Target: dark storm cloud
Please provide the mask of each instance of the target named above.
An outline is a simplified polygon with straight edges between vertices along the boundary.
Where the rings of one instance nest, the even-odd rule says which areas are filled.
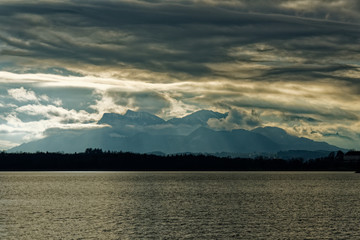
[[[261,80],[267,79],[272,80],[286,79],[288,81],[294,80],[299,81],[311,81],[325,79],[342,80],[346,82],[354,83],[358,83],[358,79],[353,77],[345,77],[341,76],[333,75],[335,71],[345,71],[352,70],[357,71],[358,67],[348,65],[344,64],[330,63],[327,65],[320,65],[316,62],[314,65],[310,64],[286,66],[280,67],[282,66],[276,66],[269,70],[264,70],[260,76],[254,79]]]
[[[260,109],[267,110],[279,111],[285,113],[289,113],[294,115],[311,114],[333,121],[334,120],[347,120],[358,121],[359,117],[356,113],[336,107],[326,107],[321,108],[320,106],[308,106],[308,104],[300,102],[292,102],[288,104],[284,103],[283,104],[274,102],[266,102],[262,100],[245,99],[242,101],[227,101],[215,103],[222,107],[229,107],[229,108],[233,106],[251,108],[256,108]]]
[[[2,56],[14,57],[16,61],[31,59],[41,62],[48,60],[54,64],[85,64],[126,68],[131,67],[153,71],[177,74],[183,73],[195,76],[208,76],[220,74],[209,67],[207,63],[230,63],[238,61],[261,63],[271,62],[278,65],[273,69],[260,71],[260,75],[275,79],[277,75],[294,74],[296,70],[303,71],[310,79],[312,75],[305,72],[327,73],[335,68],[346,70],[351,65],[335,63],[338,59],[345,61],[355,57],[354,54],[359,54],[358,46],[360,33],[359,26],[351,22],[338,22],[321,19],[310,19],[294,17],[294,9],[285,7],[288,1],[264,1],[260,4],[252,1],[240,1],[239,7],[230,9],[232,1],[226,3],[209,4],[205,1],[196,4],[191,1],[177,1],[176,3],[164,1],[75,1],[30,3],[29,2],[1,3],[0,14],[0,38],[5,46],[0,47]],[[289,57],[301,58],[305,61],[296,67],[280,65],[284,62],[288,65],[289,61],[275,59],[269,60],[261,59],[262,49],[255,49],[254,54],[241,53],[235,56],[228,53],[235,48],[255,43],[265,44],[271,49],[280,50]],[[349,2],[348,7],[354,7],[354,2]],[[321,62],[322,67],[312,67]],[[254,78],[260,80],[264,78]]]
[[[290,115],[284,114],[283,116],[283,120],[287,122],[291,121],[294,122],[302,121],[314,123],[321,122],[320,120],[309,117],[307,117],[296,115]]]
[[[347,140],[354,141],[354,139],[350,137],[339,134],[338,132],[334,133],[329,132],[325,132],[323,133],[319,133],[326,137],[331,137],[342,138]]]

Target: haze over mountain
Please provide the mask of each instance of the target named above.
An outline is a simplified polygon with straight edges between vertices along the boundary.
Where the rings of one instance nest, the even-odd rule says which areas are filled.
[[[340,148],[328,144],[324,142],[318,142],[305,138],[301,138],[287,134],[283,129],[272,127],[264,127],[256,128],[250,131],[242,129],[237,129],[229,131],[218,131],[211,129],[207,123],[211,119],[224,119],[229,115],[206,110],[203,110],[193,113],[182,118],[177,118],[166,121],[154,115],[144,112],[136,112],[128,110],[124,115],[109,113],[104,114],[97,124],[105,126],[103,128],[88,130],[66,130],[54,129],[48,132],[48,137],[40,140],[23,144],[8,151],[11,152],[34,152],[38,151],[61,152],[81,152],[88,148],[100,148],[104,150],[119,151],[127,151],[140,153],[161,152],[167,154],[182,153],[186,152],[195,153],[217,153],[221,152],[238,153],[275,153],[279,151],[298,150],[315,151],[319,150],[328,151],[336,151]]]

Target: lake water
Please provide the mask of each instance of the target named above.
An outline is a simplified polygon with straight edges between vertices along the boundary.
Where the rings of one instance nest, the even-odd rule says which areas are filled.
[[[332,172],[166,172],[0,172],[0,239],[163,239],[360,239],[360,174]]]

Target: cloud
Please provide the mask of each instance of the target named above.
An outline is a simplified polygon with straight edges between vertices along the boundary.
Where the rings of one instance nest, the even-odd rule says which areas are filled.
[[[283,117],[284,121],[289,122],[289,121],[292,122],[297,122],[301,121],[308,122],[322,122],[319,120],[315,119],[311,117],[304,116],[298,115],[292,115],[284,114]]]
[[[38,101],[38,99],[34,92],[30,90],[27,90],[22,87],[21,88],[15,89],[10,89],[8,90],[8,94],[16,100],[19,101],[23,102],[32,101]]]
[[[155,91],[146,91],[133,92],[118,90],[114,90],[109,90],[106,94],[113,99],[114,103],[121,106],[139,111],[143,111],[148,112],[153,114],[157,114],[161,113],[165,109],[170,108],[170,102],[162,94]]]
[[[140,1],[93,1],[89,3],[68,1],[60,2],[43,1],[41,5],[18,1],[14,3],[8,2],[2,4],[2,40],[4,44],[2,55],[19,67],[24,66],[31,69],[36,68],[43,72],[55,66],[74,73],[94,70],[93,73],[110,72],[115,75],[140,77],[144,74],[161,73],[170,80],[212,75],[216,64],[222,63],[228,78],[232,71],[231,66],[240,62],[250,61],[246,64],[263,68],[268,67],[270,62],[288,67],[289,63],[300,63],[308,65],[315,60],[326,59],[325,65],[332,66],[336,63],[333,57],[336,53],[337,60],[345,61],[356,56],[355,50],[357,45],[354,41],[359,35],[359,27],[352,22],[331,22],[315,15],[315,19],[297,17],[292,9],[304,10],[304,6],[313,6],[311,11],[320,11],[324,5],[342,15],[342,8],[352,13],[356,7],[353,1],[333,2],[329,4],[324,0],[312,5],[311,1],[262,1],[255,4],[251,1],[177,1],[173,2],[167,1],[148,2]],[[152,81],[160,81],[157,79],[146,79]]]
[[[248,112],[235,109],[231,109],[227,117],[223,119],[217,119],[213,118],[208,120],[208,125],[212,128],[219,130],[245,129],[251,129],[256,127],[261,126],[261,122],[259,113],[258,113],[254,110],[250,110],[252,111],[248,113]]]
[[[91,120],[91,115],[84,111],[80,111],[78,112],[74,110],[68,110],[61,107],[56,106],[52,105],[30,104],[31,105],[26,105],[16,108],[15,111],[19,113],[25,113],[25,114],[34,116],[39,115],[47,119],[56,118],[58,118],[62,120],[60,121],[73,122],[86,122]]]
[[[69,109],[62,106],[63,104],[61,99],[51,97],[45,94],[37,94],[43,90],[42,88],[35,84],[33,90],[32,90],[23,87],[7,89],[8,95],[2,95],[0,99],[3,103],[1,103],[0,127],[0,131],[2,134],[3,143],[0,143],[0,147],[5,146],[12,147],[20,143],[34,140],[45,137],[46,130],[50,128],[73,129],[93,128],[102,127],[95,124],[96,122],[101,116],[97,113],[89,112],[82,110]]]
[[[18,144],[15,143],[11,141],[5,140],[0,140],[0,150],[5,150],[9,149],[18,145]]]

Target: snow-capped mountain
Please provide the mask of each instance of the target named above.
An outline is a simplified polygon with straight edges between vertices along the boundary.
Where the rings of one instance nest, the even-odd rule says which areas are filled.
[[[195,112],[186,116],[182,118],[174,118],[167,121],[169,123],[176,125],[184,124],[187,125],[197,125],[206,126],[209,119],[213,118],[217,119],[226,118],[228,114],[229,113],[224,114],[208,110],[202,110]]]
[[[112,126],[125,125],[129,124],[130,125],[140,125],[144,126],[147,125],[151,125],[164,124],[165,122],[164,120],[160,118],[155,115],[145,112],[135,112],[130,110],[126,110],[128,111],[124,115],[113,113],[105,113],[98,123],[101,124],[107,124]]]

